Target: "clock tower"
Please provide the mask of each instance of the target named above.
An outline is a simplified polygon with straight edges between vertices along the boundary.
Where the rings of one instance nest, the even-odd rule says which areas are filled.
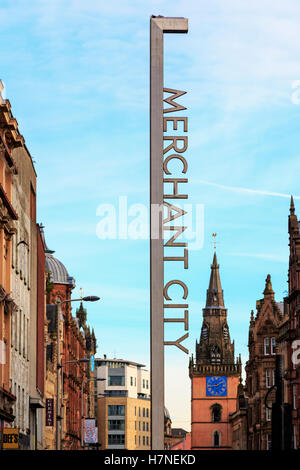
[[[207,292],[206,306],[203,310],[203,321],[201,330],[200,341],[196,341],[196,358],[190,358],[189,373],[192,384],[191,410],[192,420],[192,427],[191,431],[192,437],[191,448],[195,450],[232,449],[231,425],[229,419],[230,414],[236,411],[236,405],[242,365],[240,357],[235,360],[234,353],[234,342],[231,342],[227,320],[227,309],[225,308],[216,253],[214,253],[209,285]]]

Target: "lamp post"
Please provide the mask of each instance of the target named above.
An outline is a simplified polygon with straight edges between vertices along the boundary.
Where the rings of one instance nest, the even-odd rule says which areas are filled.
[[[60,394],[59,388],[59,372],[64,366],[64,365],[72,363],[84,363],[89,362],[89,358],[81,358],[83,359],[67,361],[63,363],[59,364],[57,364],[57,409],[58,411],[60,407],[60,415],[59,415],[57,410],[57,424],[56,428],[57,434],[57,449],[60,450],[61,439],[59,439],[59,433],[58,420],[62,421],[63,419],[63,388],[63,376],[61,376],[62,384],[61,388],[61,392]],[[63,428],[61,424],[61,436],[63,432]],[[61,395],[62,399],[60,401],[60,396]]]
[[[56,418],[56,450],[60,450],[61,444],[61,440],[59,437],[59,427],[58,423],[63,420],[62,411],[62,400],[60,400],[60,380],[59,376],[63,366],[67,363],[76,362],[89,362],[88,358],[81,359],[72,361],[68,361],[62,364],[60,361],[60,321],[59,314],[61,314],[61,305],[65,303],[70,303],[76,301],[87,301],[94,302],[100,300],[100,297],[94,296],[88,296],[78,299],[69,299],[62,301],[59,299],[56,300],[56,307],[57,329],[57,388],[56,392],[57,397]],[[63,390],[63,377],[61,377],[62,382],[61,393]],[[63,429],[61,424],[61,434]]]

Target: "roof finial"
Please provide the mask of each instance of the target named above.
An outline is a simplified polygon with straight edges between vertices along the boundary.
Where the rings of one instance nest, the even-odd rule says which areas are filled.
[[[82,304],[82,300],[84,295],[84,291],[82,287],[80,287],[79,292],[79,294],[81,301]]]
[[[268,274],[266,280],[266,284],[265,289],[263,293],[266,294],[274,294],[274,292],[272,288],[271,278],[270,274]]]
[[[294,205],[293,196],[291,196],[290,209],[290,214],[293,215],[295,214],[295,209]]]
[[[216,239],[217,233],[213,233],[212,235],[213,239],[214,249],[216,252],[216,243],[217,245]]]

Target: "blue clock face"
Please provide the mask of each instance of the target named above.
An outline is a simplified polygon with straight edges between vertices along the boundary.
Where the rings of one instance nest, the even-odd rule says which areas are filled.
[[[206,377],[206,395],[209,396],[227,396],[227,377],[225,376],[209,376],[211,377]]]

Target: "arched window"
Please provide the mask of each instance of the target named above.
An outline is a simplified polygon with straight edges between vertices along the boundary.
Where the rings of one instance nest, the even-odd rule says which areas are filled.
[[[276,344],[276,339],[277,338],[273,337],[271,339],[271,355],[275,355],[276,351],[275,352]]]
[[[221,405],[217,404],[216,404],[211,407],[212,413],[212,422],[220,422],[221,420],[221,415],[222,409]]]
[[[264,340],[264,355],[269,355],[270,353],[270,339],[269,337],[265,337]]]
[[[202,329],[202,338],[205,340],[209,339],[208,338],[208,328],[207,324],[203,324]]]
[[[226,324],[224,324],[223,329],[223,333],[224,339],[226,342],[229,338],[229,332],[228,325]]]
[[[215,447],[219,447],[221,444],[221,436],[219,431],[215,431],[213,434],[213,446]]]
[[[215,345],[213,346],[212,347],[210,352],[211,358],[211,362],[214,363],[220,363],[221,361],[221,352],[219,347]]]

